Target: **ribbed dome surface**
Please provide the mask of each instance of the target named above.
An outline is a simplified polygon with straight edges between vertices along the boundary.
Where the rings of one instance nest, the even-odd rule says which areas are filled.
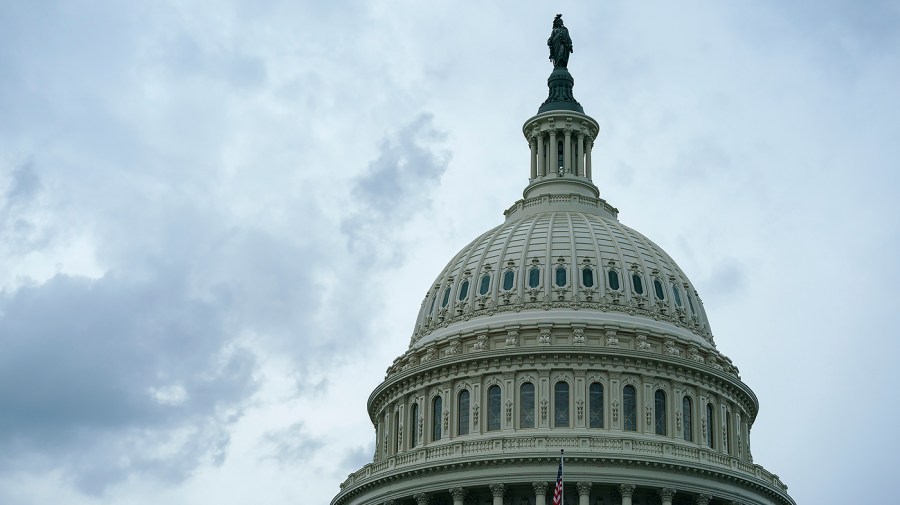
[[[529,317],[547,319],[557,314],[588,321],[613,320],[632,326],[675,326],[676,334],[689,335],[690,339],[713,346],[707,318],[698,295],[685,274],[661,248],[641,234],[596,210],[586,208],[582,211],[556,210],[545,204],[503,224],[481,235],[454,256],[436,279],[424,300],[417,320],[411,348],[480,324],[501,323],[510,316],[520,321]]]

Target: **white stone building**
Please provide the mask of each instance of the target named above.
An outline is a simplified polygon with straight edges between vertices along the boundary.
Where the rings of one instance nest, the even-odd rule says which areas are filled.
[[[374,460],[347,478],[331,505],[493,504],[538,505],[549,504],[561,450],[565,450],[565,502],[572,505],[794,504],[780,478],[753,462],[749,434],[759,406],[755,394],[740,378],[737,367],[716,348],[700,296],[673,259],[649,239],[617,221],[618,211],[604,200],[592,180],[591,151],[599,126],[572,97],[573,79],[565,67],[568,55],[548,79],[549,98],[522,128],[530,149],[529,180],[522,198],[505,211],[506,222],[476,238],[450,259],[424,297],[408,350],[396,359],[368,400],[368,412],[377,432]]]

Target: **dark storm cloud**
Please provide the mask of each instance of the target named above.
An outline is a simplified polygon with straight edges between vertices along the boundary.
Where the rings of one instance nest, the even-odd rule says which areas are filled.
[[[242,401],[254,391],[255,357],[247,350],[227,343],[225,325],[227,305],[196,299],[187,294],[185,272],[175,269],[156,272],[151,280],[139,281],[108,275],[96,280],[59,275],[40,285],[23,287],[0,297],[0,405],[0,467],[21,469],[30,456],[38,463],[66,464],[71,477],[87,491],[94,492],[136,470],[148,470],[160,478],[183,479],[192,466],[184,463],[220,451],[222,437],[208,442],[196,437],[169,455],[156,455],[147,450],[147,439],[164,440],[179,430],[198,431],[213,418],[225,425],[240,414]]]
[[[430,211],[431,202],[430,196],[446,170],[450,159],[450,152],[441,147],[447,135],[435,127],[433,115],[425,113],[418,116],[395,133],[381,141],[377,158],[370,163],[366,171],[353,182],[352,194],[358,207],[358,211],[343,223],[343,230],[350,237],[352,250],[370,251],[384,235],[389,234],[399,226],[409,221],[412,214]]]

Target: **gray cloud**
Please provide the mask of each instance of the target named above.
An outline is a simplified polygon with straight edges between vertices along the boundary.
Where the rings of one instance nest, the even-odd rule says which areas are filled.
[[[435,127],[433,116],[429,114],[421,114],[388,138],[383,139],[379,145],[379,156],[370,163],[366,171],[354,181],[351,193],[358,207],[357,211],[343,222],[342,227],[350,239],[351,250],[358,252],[371,252],[377,250],[377,245],[386,234],[396,233],[397,228],[409,221],[412,213],[428,212],[431,204],[430,196],[447,168],[450,158],[450,152],[442,147],[446,134]]]
[[[324,445],[324,441],[316,439],[304,433],[304,422],[297,422],[283,429],[267,432],[263,438],[263,445],[267,447],[268,453],[263,459],[273,459],[281,465],[288,466],[308,462]]]

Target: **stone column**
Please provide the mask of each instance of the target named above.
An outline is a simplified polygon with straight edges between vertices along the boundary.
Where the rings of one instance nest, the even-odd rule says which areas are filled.
[[[538,176],[545,176],[547,173],[547,162],[545,150],[545,145],[543,132],[540,132],[536,138],[537,142],[538,162]]]
[[[537,141],[535,137],[531,137],[529,140],[530,156],[531,160],[530,167],[530,177],[533,181],[537,176]]]
[[[711,499],[711,495],[705,494],[701,494],[696,496],[695,501],[696,505],[708,505]]]
[[[564,155],[564,166],[566,172],[575,172],[572,168],[571,157],[571,128],[566,127],[564,131],[564,147],[563,151]]]
[[[672,505],[672,501],[675,494],[676,494],[676,490],[672,488],[664,488],[659,490],[659,495],[663,505]]]
[[[503,497],[505,489],[504,484],[490,484],[489,487],[493,497],[493,505],[503,505]]]
[[[556,133],[555,128],[550,131],[549,155],[548,157],[550,162],[549,167],[552,171],[554,175],[558,174],[558,145]]]
[[[622,505],[632,505],[632,497],[636,487],[634,484],[621,484],[619,487],[619,491],[622,497]]]
[[[584,163],[584,135],[582,132],[578,132],[577,153],[575,167],[575,175],[585,176]]]
[[[413,496],[416,501],[417,505],[428,505],[429,502],[428,495],[424,493],[418,493]]]
[[[592,137],[588,136],[587,141],[587,147],[585,157],[585,174],[588,179],[592,179],[591,158],[592,149],[593,145],[593,141]]]
[[[453,498],[453,505],[463,505],[466,492],[465,488],[459,487],[455,487],[448,490]]]
[[[548,487],[548,482],[544,481],[536,481],[531,483],[535,493],[535,505],[546,505],[546,495]]]
[[[576,486],[578,491],[579,497],[579,505],[590,505],[590,493],[592,486],[592,482],[577,482]]]

